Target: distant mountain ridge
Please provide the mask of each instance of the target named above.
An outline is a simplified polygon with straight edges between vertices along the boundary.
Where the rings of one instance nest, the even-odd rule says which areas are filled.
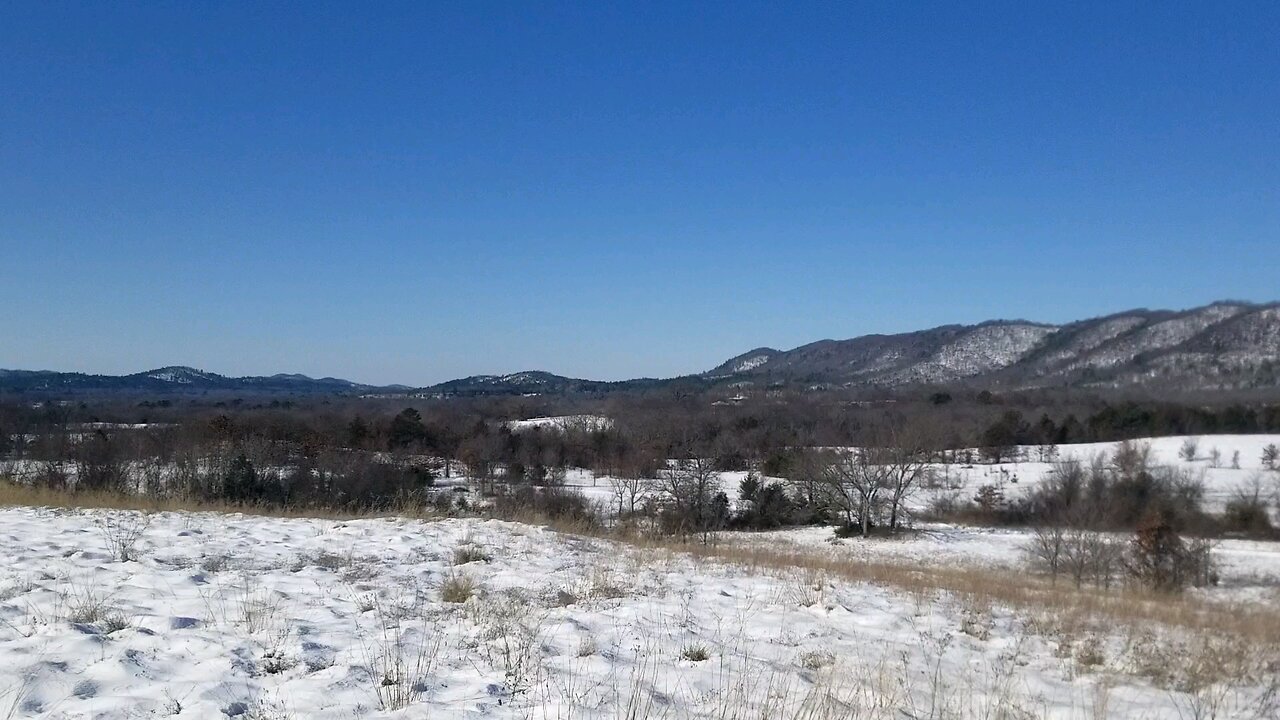
[[[182,394],[223,391],[230,392],[296,393],[352,393],[379,390],[406,390],[405,386],[374,387],[332,377],[317,379],[298,374],[279,374],[271,376],[230,377],[185,366],[168,366],[133,374],[120,376],[51,371],[0,370],[0,390],[49,393],[104,392],[151,392],[159,394]]]
[[[734,357],[703,375],[709,379],[760,382],[804,382],[844,386],[972,383],[1000,387],[1118,387],[1175,384],[1188,389],[1235,389],[1280,386],[1280,304],[1221,302],[1185,311],[1139,309],[1062,325],[1001,320],[972,325],[951,325],[895,335],[871,335],[845,340],[823,340],[785,351],[762,347]]]
[[[869,335],[843,340],[822,340],[785,351],[763,346],[741,354],[704,373],[675,378],[602,381],[570,378],[539,370],[500,375],[476,375],[417,389],[402,385],[372,386],[335,378],[314,379],[297,373],[233,378],[184,366],[171,366],[123,376],[0,369],[0,391],[59,393],[94,392],[131,392],[187,394],[211,392],[452,396],[601,393],[683,386],[694,389],[716,386],[891,387],[910,385],[968,385],[1008,389],[1047,387],[1098,388],[1157,387],[1209,390],[1280,387],[1280,303],[1261,304],[1225,301],[1183,311],[1138,309],[1060,325],[1018,320],[994,320],[972,325],[950,325],[893,335]]]

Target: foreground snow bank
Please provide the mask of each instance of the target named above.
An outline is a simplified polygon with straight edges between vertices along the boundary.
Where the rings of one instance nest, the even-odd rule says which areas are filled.
[[[0,717],[101,718],[212,718],[493,717],[497,718],[874,717],[1180,717],[1196,698],[1126,676],[1104,676],[1099,665],[1025,630],[1022,620],[1000,609],[967,607],[799,573],[762,576],[745,570],[497,521],[317,520],[174,513],[143,517],[127,513],[3,509],[0,520]],[[1232,688],[1218,715],[1247,717],[1257,706],[1257,687]]]

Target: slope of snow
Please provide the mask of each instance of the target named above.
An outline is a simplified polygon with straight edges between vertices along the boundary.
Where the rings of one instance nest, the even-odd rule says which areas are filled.
[[[1258,479],[1268,493],[1280,493],[1280,474],[1267,472],[1260,462],[1263,448],[1270,444],[1280,445],[1280,435],[1243,435],[1174,436],[1140,439],[1133,442],[1150,446],[1152,465],[1188,470],[1203,482],[1205,490],[1203,503],[1206,510],[1219,513],[1234,493]],[[1054,468],[1053,462],[1041,461],[1041,447],[1028,446],[1020,449],[1027,461],[992,464],[981,463],[968,466],[961,464],[939,465],[935,467],[941,478],[943,487],[922,493],[916,500],[920,507],[939,494],[957,493],[964,497],[971,497],[981,485],[996,484],[1011,498],[1024,494],[1041,482]],[[1056,447],[1058,461],[1077,460],[1087,464],[1097,455],[1112,455],[1119,443],[1069,444]],[[1189,438],[1197,443],[1198,451],[1194,460],[1186,461],[1179,457],[1179,451]],[[1232,466],[1238,454],[1239,468]],[[1216,449],[1218,457],[1216,463],[1212,456]]]
[[[1213,305],[1191,314],[1153,323],[1100,348],[1067,367],[1074,369],[1086,367],[1104,369],[1131,361],[1140,353],[1170,349],[1190,339],[1210,326],[1245,312],[1244,308],[1232,305]]]
[[[562,430],[585,430],[589,431],[602,430],[612,427],[612,420],[604,415],[578,415],[540,417],[508,422],[504,425],[513,431],[527,430],[532,428]]]
[[[1058,331],[1056,327],[1015,324],[996,324],[978,327],[940,349],[929,360],[912,366],[899,375],[898,380],[934,382],[960,379],[1007,367],[1017,362],[1050,335]]]
[[[1052,366],[1082,356],[1145,322],[1144,318],[1132,316],[1123,316],[1108,320],[1079,334],[1066,346],[1048,353],[1038,359],[1040,366]]]
[[[857,717],[920,717],[942,701],[952,717],[1084,717],[1102,680],[998,607],[978,611],[944,598],[928,601],[869,586],[795,574],[756,575],[742,569],[639,551],[517,524],[490,521],[318,520],[187,514],[156,514],[138,540],[138,560],[119,561],[111,554],[104,527],[130,527],[134,514],[7,509],[0,511],[0,551],[8,560],[0,571],[0,711],[6,717],[89,718],[444,718],[795,717],[804,698],[879,704],[879,711]],[[1188,699],[1124,675],[1107,674],[1108,709],[1115,717],[1178,718]],[[442,602],[441,584],[463,574],[477,584],[476,598],[461,604]],[[491,558],[452,568],[453,552],[462,546],[479,548]],[[1241,716],[1255,697],[1246,689],[1238,706],[1223,706],[1218,717]],[[382,707],[393,693],[404,693],[411,704],[400,711]]]
[[[998,568],[1008,570],[1025,570],[1028,562],[1026,551],[1033,541],[1033,532],[1024,528],[994,528],[952,525],[941,523],[923,523],[915,534],[899,539],[839,539],[828,527],[808,527],[749,534],[724,533],[722,540],[773,547],[825,548],[836,557],[863,561],[900,562],[914,565],[951,567],[962,566]],[[1210,599],[1262,601],[1280,605],[1280,542],[1228,539],[1215,541],[1212,552],[1221,574],[1219,585],[1194,591]]]
[[[760,354],[743,360],[739,362],[733,367],[732,372],[737,373],[747,372],[762,366],[770,360],[770,355]]]

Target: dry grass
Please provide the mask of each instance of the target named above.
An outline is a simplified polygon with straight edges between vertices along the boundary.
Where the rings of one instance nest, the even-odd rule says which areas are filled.
[[[141,559],[142,554],[139,549],[140,542],[150,524],[151,519],[148,514],[128,513],[122,513],[112,516],[100,518],[98,524],[113,559],[117,562],[129,562]]]
[[[698,545],[631,537],[629,543],[644,550],[684,555],[699,561],[732,564],[754,572],[794,576],[798,570],[805,578],[824,577],[884,586],[929,599],[943,593],[970,607],[1002,606],[1034,612],[1033,617],[1054,617],[1059,629],[1086,628],[1097,621],[1133,625],[1158,625],[1245,639],[1251,642],[1280,647],[1280,608],[1255,604],[1232,604],[1206,601],[1191,595],[1158,594],[1134,587],[1066,589],[1060,584],[1054,586],[1049,579],[1023,572],[982,567],[946,567],[854,560],[827,553],[732,544]]]
[[[237,513],[246,515],[291,518],[316,518],[342,520],[377,517],[432,518],[438,516],[431,508],[421,505],[400,505],[380,511],[343,510],[320,506],[272,506],[246,503],[242,504],[191,498],[137,495],[100,491],[70,492],[21,484],[0,476],[0,507],[41,507],[63,509],[89,509],[130,510],[146,512],[194,512]]]
[[[694,662],[702,662],[710,659],[710,653],[706,646],[698,644],[691,644],[685,646],[681,651],[680,655],[682,659]]]
[[[455,566],[478,562],[487,562],[492,558],[484,549],[475,544],[464,544],[454,549],[452,561]]]
[[[450,573],[443,581],[440,590],[440,597],[443,602],[457,604],[465,603],[477,592],[477,583],[471,576],[461,573]]]
[[[443,643],[443,636],[436,626],[414,612],[405,612],[398,608],[375,603],[373,620],[376,624],[371,643],[362,628],[358,628],[372,687],[382,709],[392,711],[402,709],[420,701],[426,691],[428,679],[439,658]]]

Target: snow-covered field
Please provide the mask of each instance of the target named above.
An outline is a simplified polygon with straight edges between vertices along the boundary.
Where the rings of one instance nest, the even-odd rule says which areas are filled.
[[[1219,513],[1236,491],[1248,486],[1256,477],[1273,503],[1280,502],[1280,472],[1263,467],[1261,460],[1263,449],[1270,444],[1280,445],[1280,435],[1214,435],[1193,437],[1199,449],[1194,460],[1187,461],[1178,456],[1187,436],[1180,436],[1140,439],[1133,442],[1150,446],[1152,465],[1187,470],[1204,484],[1204,510]],[[1043,447],[1037,446],[1019,447],[1020,461],[997,463],[972,462],[939,463],[932,466],[937,479],[937,487],[921,488],[908,503],[917,510],[924,509],[937,497],[949,495],[968,501],[982,485],[997,485],[1009,500],[1024,495],[1047,477],[1058,461],[1077,460],[1087,465],[1097,455],[1113,455],[1119,442],[1056,445],[1056,461],[1041,461]],[[565,484],[604,504],[617,503],[613,489],[616,480],[606,476],[596,476],[586,470],[569,470]],[[736,501],[739,483],[746,475],[745,471],[720,473],[722,487],[731,501]],[[975,449],[972,454],[976,459],[981,454]],[[1238,467],[1232,467],[1233,460],[1238,460]],[[1216,449],[1218,460],[1212,459]]]
[[[1280,474],[1263,467],[1261,460],[1263,449],[1270,444],[1280,445],[1280,435],[1209,435],[1205,436],[1175,436],[1140,439],[1131,442],[1150,446],[1152,463],[1157,466],[1185,469],[1203,481],[1205,489],[1204,503],[1206,511],[1219,512],[1234,493],[1258,476],[1270,492],[1280,492]],[[1053,462],[1038,461],[1042,454],[1041,446],[1028,446],[1018,449],[1028,461],[993,464],[953,464],[936,466],[943,484],[961,492],[962,497],[970,497],[982,484],[995,484],[1004,490],[1006,497],[1018,497],[1042,481],[1053,469]],[[1087,465],[1097,455],[1113,455],[1119,442],[1057,445],[1057,461],[1077,460]],[[1179,451],[1189,438],[1198,446],[1195,459],[1188,461],[1179,457]],[[923,499],[949,491],[945,488],[921,494]],[[1238,467],[1233,467],[1233,461],[1238,461]]]
[[[1033,532],[1024,528],[999,528],[960,526],[941,523],[922,523],[912,533],[896,538],[838,538],[828,527],[809,527],[754,533],[721,533],[721,541],[780,549],[820,552],[842,560],[899,563],[914,566],[992,568],[1019,571],[1026,570],[1029,564],[1026,550],[1033,540]],[[1227,539],[1212,542],[1212,554],[1219,572],[1218,585],[1187,591],[1209,599],[1225,601],[1258,601],[1280,607],[1280,542]]]
[[[944,596],[931,599],[800,572],[762,572],[501,521],[372,519],[347,521],[172,513],[143,517],[127,513],[9,508],[0,516],[0,717],[99,718],[465,718],[856,718],[1187,717],[1204,697],[1160,687],[1134,671],[1127,649],[1105,635],[1073,647],[1028,629],[1024,620],[1007,609],[973,607]],[[1256,717],[1262,706],[1255,678],[1214,696],[1219,717]],[[993,541],[952,536],[946,545]]]

